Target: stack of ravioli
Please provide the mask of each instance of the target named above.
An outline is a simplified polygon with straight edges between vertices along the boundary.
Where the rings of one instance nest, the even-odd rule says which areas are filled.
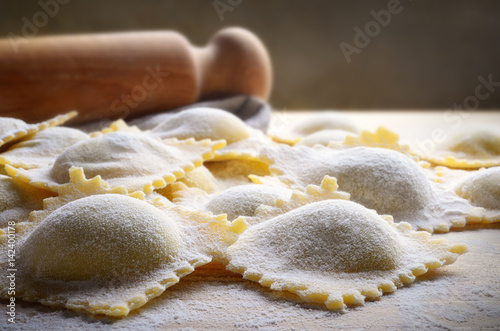
[[[500,134],[480,131],[453,138],[432,155],[420,155],[400,143],[397,135],[383,128],[373,132],[360,132],[354,123],[340,113],[323,113],[304,121],[280,134],[271,135],[252,128],[230,113],[214,108],[192,108],[172,115],[153,127],[140,129],[118,120],[99,132],[89,133],[60,125],[76,114],[72,113],[38,124],[28,124],[16,119],[0,118],[0,221],[1,269],[16,269],[15,296],[27,301],[85,311],[91,314],[123,317],[162,293],[198,267],[213,262],[223,264],[226,268],[273,290],[293,292],[303,301],[323,304],[329,309],[344,309],[349,305],[359,305],[412,282],[430,269],[452,263],[468,249],[462,244],[451,245],[432,236],[432,232],[445,232],[471,224],[491,224],[500,220]],[[5,299],[11,298],[9,278],[1,277],[0,296]],[[15,250],[15,257],[7,255],[8,250]]]

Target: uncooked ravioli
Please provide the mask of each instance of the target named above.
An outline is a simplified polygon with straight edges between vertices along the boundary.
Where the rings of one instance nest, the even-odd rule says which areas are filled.
[[[447,136],[446,140],[436,146],[435,150],[429,153],[420,155],[422,158],[436,164],[446,166],[450,168],[473,169],[478,169],[482,167],[500,166],[500,132],[496,126],[495,128],[485,127],[481,128],[472,128],[464,129],[454,134]]]
[[[57,116],[49,120],[40,123],[34,124],[28,124],[21,120],[13,118],[0,117],[0,147],[5,144],[9,142],[14,142],[28,135],[32,135],[38,132],[54,126],[60,125],[77,115],[77,112],[69,112],[69,113]]]
[[[52,196],[54,193],[30,186],[16,179],[1,175],[0,176],[0,228],[6,227],[9,222],[24,222],[28,220],[30,212],[43,208],[43,200]]]
[[[224,190],[234,186],[243,185],[252,183],[250,179],[251,175],[262,176],[270,175],[268,163],[254,160],[232,159],[233,160],[217,161],[213,161],[205,162],[204,164],[213,175],[217,182],[217,184],[220,190]]]
[[[198,142],[191,139],[180,141],[176,139],[161,140],[148,137],[144,135],[118,131],[80,142],[65,150],[55,161],[52,167],[28,170],[15,169],[7,166],[7,170],[12,175],[38,186],[47,187],[52,190],[56,190],[57,186],[69,182],[69,169],[74,166],[83,168],[87,177],[101,176],[112,186],[124,185],[129,191],[142,190],[147,193],[151,192],[154,188],[161,188],[183,176],[185,172],[202,165],[203,161],[213,158],[213,151],[224,146],[224,141],[217,141],[203,140]]]
[[[470,201],[475,206],[481,207],[485,209],[484,213],[480,221],[482,223],[491,223],[500,221],[500,167],[494,167],[471,171],[455,170],[437,166],[436,171],[439,177],[438,181],[447,187],[453,190],[461,197]]]
[[[272,205],[278,200],[288,200],[292,194],[291,190],[279,187],[252,184],[250,185],[241,185],[230,188],[218,194],[206,204],[205,208],[215,214],[227,214],[228,221],[232,221],[240,216],[255,216],[255,211],[261,204]]]
[[[326,130],[323,130],[312,133],[306,136],[295,145],[299,146],[303,146],[301,145],[312,147],[317,144],[328,146],[332,142],[343,142],[347,136],[355,136],[352,132],[347,131],[338,129],[330,129]]]
[[[226,111],[214,108],[200,107],[202,108],[193,108],[182,111],[168,118],[148,133],[153,137],[166,138],[174,137],[180,139],[194,138],[196,140],[210,139],[215,140],[225,139],[228,145],[247,138],[250,136],[249,129],[244,122],[234,115]]]
[[[184,210],[180,207],[163,206],[157,201],[155,205],[130,197],[118,194],[101,194],[82,198],[68,203],[50,213],[29,233],[18,239],[18,266],[16,296],[28,301],[36,301],[53,306],[65,306],[70,309],[83,310],[93,314],[102,314],[121,317],[159,295],[168,287],[177,283],[181,277],[192,272],[195,267],[210,262],[213,258],[223,259],[227,246],[236,240],[236,232],[241,232],[245,226],[244,221],[240,220],[229,224],[225,217]],[[0,282],[0,293],[3,298],[8,298],[8,280],[4,277]],[[7,257],[0,257],[0,266],[7,268]]]
[[[340,189],[351,194],[351,199],[382,214],[388,214],[394,216],[396,222],[408,222],[418,229],[429,231],[449,231],[449,227],[463,227],[468,219],[476,219],[481,211],[451,191],[444,190],[430,180],[422,168],[409,157],[393,150],[378,148],[357,147],[344,150],[334,150],[320,146],[314,148],[282,146],[265,150],[262,156],[270,165],[270,170],[284,182],[292,188],[303,188],[309,184],[319,184],[326,174],[337,178]]]
[[[298,121],[284,132],[276,132],[271,135],[274,141],[290,145],[294,145],[303,139],[302,138],[324,130],[343,130],[352,133],[358,133],[359,129],[355,123],[347,115],[334,111],[322,111],[315,114],[309,115],[302,120]]]
[[[41,131],[33,135],[25,137],[0,155],[0,164],[6,164],[27,169],[32,168],[37,168],[45,166],[51,166],[58,156],[68,148],[80,141],[89,139],[89,136],[80,130],[63,127],[54,127]]]
[[[350,304],[363,304],[365,300],[371,300],[394,291],[400,286],[413,282],[416,276],[422,275],[431,269],[453,262],[458,256],[466,251],[466,247],[462,245],[449,246],[441,240],[432,239],[429,233],[412,231],[407,223],[394,224],[391,217],[380,216],[375,212],[353,202],[341,200],[327,200],[306,205],[249,228],[228,250],[229,262],[226,269],[243,274],[244,278],[250,279],[274,290],[294,292],[305,302],[324,303],[328,309],[341,309]]]
[[[168,118],[146,134],[150,135],[148,136],[163,138],[175,137],[179,139],[184,139],[193,138],[196,140],[208,139],[215,140],[225,139],[227,143],[225,147],[216,151],[214,160],[227,160],[234,159],[257,160],[260,152],[266,145],[272,144],[272,140],[260,131],[249,127],[240,119],[234,115],[226,111],[214,108],[200,107],[202,108],[193,108],[182,111]]]

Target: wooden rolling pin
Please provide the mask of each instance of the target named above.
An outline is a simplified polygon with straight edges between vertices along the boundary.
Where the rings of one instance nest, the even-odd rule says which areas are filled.
[[[149,113],[166,110],[193,103],[198,100],[229,96],[236,94],[248,94],[267,99],[271,86],[271,64],[264,46],[255,35],[242,28],[227,28],[216,33],[205,48],[193,47],[184,36],[173,31],[95,34],[37,37],[23,42],[0,38],[0,116],[20,118],[28,122],[38,122],[70,110],[78,110],[80,114],[77,118],[79,123],[97,119],[132,118]]]

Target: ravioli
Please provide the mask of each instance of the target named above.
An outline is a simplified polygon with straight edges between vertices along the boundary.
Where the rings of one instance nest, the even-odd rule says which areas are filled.
[[[304,119],[305,120],[298,121],[286,132],[271,135],[272,139],[277,142],[287,144],[292,146],[302,140],[302,138],[324,130],[341,130],[356,134],[360,131],[355,123],[347,116],[339,112],[333,111],[322,111],[319,113],[311,115]]]
[[[37,186],[46,187],[54,191],[60,185],[69,182],[68,170],[73,166],[82,167],[89,178],[99,175],[112,186],[124,186],[130,191],[141,190],[148,194],[156,188],[161,188],[183,176],[186,172],[202,165],[204,161],[214,157],[213,151],[224,146],[224,141],[215,141],[205,140],[196,142],[192,139],[181,141],[176,139],[162,140],[150,138],[144,135],[118,131],[80,142],[65,150],[55,161],[52,167],[28,170],[17,169],[7,166],[6,170],[13,176]]]
[[[89,139],[89,136],[80,130],[63,127],[52,127],[45,130],[38,132],[34,135],[25,137],[0,155],[0,164],[8,164],[12,166],[26,169],[44,167],[52,165],[58,156],[68,148],[81,141]]]
[[[429,270],[454,262],[456,258],[468,249],[463,245],[448,245],[438,239],[432,239],[429,233],[412,231],[408,223],[395,224],[390,216],[380,216],[375,212],[351,201],[339,200],[326,200],[303,206],[249,228],[240,237],[228,250],[229,258],[227,269],[242,274],[244,278],[258,282],[262,285],[278,291],[288,291],[296,294],[304,301],[324,304],[328,309],[343,309],[347,305],[359,305],[379,297],[384,293],[391,293],[399,287],[413,282],[416,278]]]
[[[241,216],[246,216],[251,217],[255,216],[255,212],[258,207],[263,204],[269,205],[274,203],[279,200],[288,200],[292,194],[291,190],[283,188],[265,185],[243,185],[230,188],[217,195],[206,204],[205,208],[215,214],[227,214],[227,219],[231,221]]]
[[[332,142],[342,143],[348,136],[354,136],[354,134],[350,132],[344,130],[338,129],[329,129],[327,130],[323,130],[312,133],[306,136],[295,145],[299,146],[303,146],[301,145],[312,147],[318,144],[328,146]]]
[[[233,160],[217,161],[215,162],[211,161],[205,162],[204,165],[212,174],[216,180],[219,190],[224,190],[234,186],[250,184],[252,183],[251,178],[252,175],[261,176],[265,176],[270,175],[269,166],[264,162],[254,160],[232,159]]]
[[[452,170],[442,167],[437,167],[436,172],[439,177],[439,181],[457,193],[461,197],[470,201],[472,205],[484,208],[485,212],[481,220],[482,223],[500,222],[500,167],[493,167],[474,171]]]
[[[494,128],[486,127],[480,128],[472,128],[464,129],[452,135],[450,135],[430,153],[421,155],[421,158],[438,165],[446,166],[450,168],[473,169],[478,169],[482,167],[500,166],[500,132],[497,127]]]
[[[36,301],[53,306],[64,306],[70,309],[86,311],[90,313],[122,317],[160,294],[167,288],[177,283],[181,277],[192,272],[195,267],[208,263],[213,259],[224,262],[226,248],[236,240],[237,234],[244,230],[245,222],[241,219],[230,223],[222,216],[187,211],[180,207],[165,206],[157,200],[151,204],[129,196],[111,193],[94,195],[74,200],[50,212],[40,212],[32,217],[43,217],[42,221],[31,220],[38,224],[18,239],[18,256],[16,262],[19,266],[16,278],[20,280],[16,288],[16,296],[28,301]],[[8,298],[8,280],[4,277],[0,282],[0,296]],[[6,257],[0,257],[0,266],[7,268]]]
[[[228,145],[241,140],[248,138],[250,134],[248,127],[237,117],[229,112],[214,108],[201,107],[199,108],[193,108],[182,111],[168,118],[153,129],[149,134],[153,137],[158,137],[163,139],[168,138],[186,139],[193,138],[196,140],[201,140],[205,139],[218,140],[225,139]]]
[[[10,142],[14,142],[28,135],[32,135],[38,132],[54,126],[60,125],[77,115],[77,112],[73,111],[63,115],[59,115],[49,120],[36,124],[28,124],[21,120],[13,118],[0,117],[0,147]]]
[[[43,208],[43,200],[52,196],[54,193],[33,187],[18,180],[6,176],[0,175],[0,228],[4,228],[11,222],[24,222],[28,220],[30,212]]]
[[[155,192],[172,201],[174,200],[175,193],[180,190],[185,190],[189,188],[193,188],[202,191],[198,194],[206,195],[203,193],[209,194],[213,194],[219,191],[218,183],[216,179],[212,174],[206,167],[203,165],[185,173],[185,176],[178,179],[175,183],[167,185],[166,187],[158,189]],[[175,185],[183,182],[183,186]]]
[[[358,147],[342,150],[334,150],[320,146],[314,148],[282,146],[265,150],[261,157],[269,162],[271,172],[278,176],[282,182],[286,183],[289,187],[299,189],[309,184],[319,184],[326,174],[336,178],[341,190],[350,193],[352,200],[373,209],[382,214],[388,214],[394,216],[396,222],[408,222],[420,230],[446,232],[452,227],[464,227],[467,221],[476,221],[480,216],[482,209],[471,206],[469,202],[459,197],[454,193],[443,189],[429,179],[423,169],[409,157],[401,153],[389,149]]]

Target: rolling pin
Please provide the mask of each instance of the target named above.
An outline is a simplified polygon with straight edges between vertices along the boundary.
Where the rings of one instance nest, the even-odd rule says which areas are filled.
[[[271,64],[265,48],[256,36],[243,28],[227,28],[216,33],[205,47],[195,47],[182,35],[174,31],[141,32],[48,36],[22,40],[0,39],[0,116],[21,118],[27,122],[38,122],[71,110],[79,110],[79,115],[74,124],[99,119],[130,118],[187,105],[200,100],[224,97],[237,94],[247,94],[267,99],[271,86]]]

